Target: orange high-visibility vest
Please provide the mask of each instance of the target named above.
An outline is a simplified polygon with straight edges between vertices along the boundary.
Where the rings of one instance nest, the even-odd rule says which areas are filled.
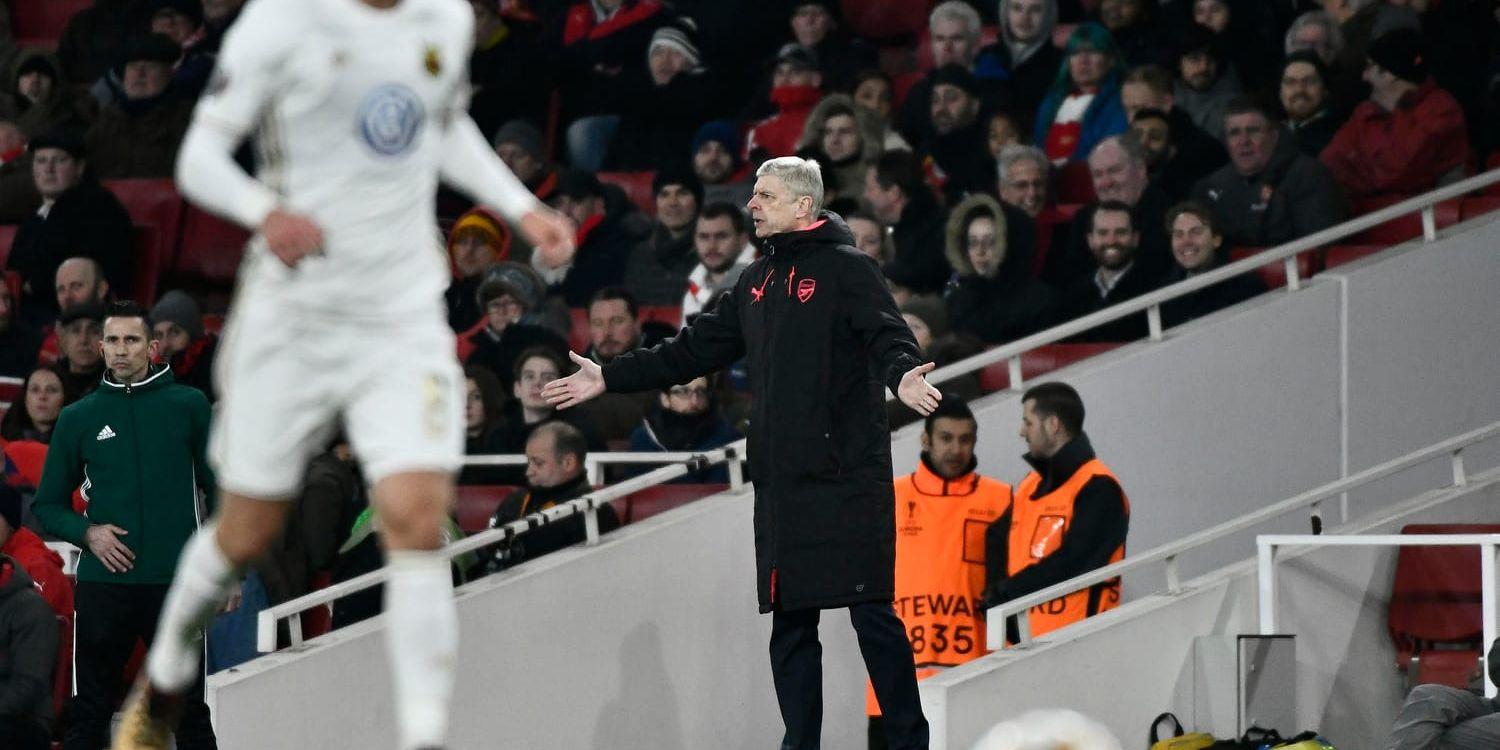
[[[1007,484],[972,472],[948,481],[937,475],[922,461],[915,473],[895,480],[896,535],[895,610],[907,629],[919,681],[947,667],[952,667],[987,653],[984,623],[979,605],[985,582],[985,534],[988,527],[1002,515],[1011,502],[1011,488]],[[866,715],[881,715],[873,690],[867,680]]]
[[[1014,575],[1049,555],[1060,546],[1072,520],[1077,495],[1089,480],[1099,476],[1116,479],[1109,468],[1096,458],[1085,463],[1068,480],[1048,494],[1038,497],[1033,496],[1041,480],[1040,475],[1034,471],[1028,474],[1016,489],[1008,540],[1008,575]],[[1112,609],[1119,603],[1119,577],[1030,608],[1029,613],[1031,635],[1036,637],[1094,614]],[[1122,541],[1109,558],[1110,564],[1123,559],[1126,544]],[[1126,514],[1130,506],[1121,489]]]

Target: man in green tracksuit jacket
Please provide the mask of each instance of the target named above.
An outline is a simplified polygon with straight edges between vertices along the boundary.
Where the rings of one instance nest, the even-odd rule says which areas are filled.
[[[64,750],[95,750],[107,744],[110,720],[120,697],[121,676],[138,638],[150,643],[183,546],[207,513],[199,497],[214,497],[214,479],[205,457],[211,406],[200,391],[174,383],[170,367],[150,364],[159,345],[143,307],[123,301],[112,306],[105,318],[102,348],[107,370],[99,389],[62,411],[54,429],[33,511],[47,531],[80,547],[84,552],[78,567],[76,597],[75,696]],[[201,679],[177,732],[177,746],[186,750],[216,747],[206,708],[201,702]],[[89,502],[86,516],[72,511],[71,495],[80,485]]]

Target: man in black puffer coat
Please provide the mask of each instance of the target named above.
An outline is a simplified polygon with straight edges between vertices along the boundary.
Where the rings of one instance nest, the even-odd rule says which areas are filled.
[[[919,704],[908,639],[891,606],[894,587],[894,502],[889,434],[884,407],[885,387],[923,415],[930,412],[941,396],[922,377],[933,365],[921,363],[916,343],[886,288],[874,262],[854,248],[851,234],[838,215],[819,211],[823,187],[817,163],[784,156],[761,166],[749,210],[764,252],[711,313],[699,315],[692,326],[658,346],[621,355],[604,367],[575,355],[581,371],[547,385],[543,396],[562,409],[609,391],[636,391],[684,383],[745,358],[755,400],[748,435],[750,468],[755,481],[755,534],[760,611],[773,613],[771,653],[773,675],[786,731],[782,749],[818,748],[822,708],[820,650],[816,633],[820,609],[848,607],[884,717],[890,748],[927,748],[928,727]]]

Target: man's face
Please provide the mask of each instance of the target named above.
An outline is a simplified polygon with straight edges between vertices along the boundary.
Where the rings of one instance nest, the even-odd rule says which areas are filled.
[[[697,416],[708,412],[710,401],[709,380],[700,377],[684,385],[671,386],[659,399],[662,407],[676,414],[684,416]]]
[[[1288,53],[1304,50],[1310,50],[1314,52],[1326,63],[1331,63],[1334,58],[1334,53],[1327,29],[1320,24],[1308,24],[1301,27],[1294,33],[1291,48]]]
[[[731,268],[748,240],[746,236],[736,232],[732,220],[724,215],[711,218],[698,218],[694,236],[694,246],[700,262],[711,273],[722,273]]]
[[[789,86],[821,86],[821,74],[816,70],[809,69],[799,62],[784,61],[778,64],[773,73],[772,84],[774,89]]]
[[[1058,419],[1054,416],[1044,417],[1035,412],[1035,400],[1028,400],[1023,403],[1023,411],[1019,435],[1026,444],[1028,453],[1032,458],[1041,459],[1051,458],[1061,447],[1061,429]]]
[[[503,332],[509,325],[519,320],[524,313],[524,306],[511,294],[503,293],[487,302],[484,310],[487,326],[493,331],[497,333]]]
[[[502,142],[495,147],[496,153],[518,179],[524,183],[531,183],[541,170],[542,166],[541,162],[520,146],[510,142]]]
[[[577,197],[560,194],[553,198],[554,208],[566,215],[573,221],[575,225],[581,226],[594,216],[603,213],[603,200],[595,196],[583,196]]]
[[[1087,239],[1090,249],[1099,267],[1111,271],[1118,271],[1123,269],[1133,261],[1139,236],[1134,229],[1130,214],[1123,211],[1101,210],[1095,213],[1094,221]]]
[[[102,302],[107,294],[107,284],[97,276],[93,263],[83,262],[75,259],[65,262],[58,267],[55,278],[55,290],[57,302],[60,310],[65,312],[85,304]]]
[[[930,26],[934,69],[950,63],[961,65],[966,68],[972,68],[978,45],[970,38],[963,23],[953,19],[941,18]]]
[[[935,131],[941,135],[946,135],[966,127],[973,122],[978,112],[978,101],[961,88],[948,84],[940,84],[932,88],[930,107],[931,120]]]
[[[1298,122],[1308,119],[1323,109],[1327,98],[1327,90],[1316,68],[1305,62],[1295,62],[1286,66],[1281,78],[1280,89],[1280,100],[1289,118]]]
[[[1190,213],[1182,213],[1177,216],[1171,227],[1171,248],[1175,259],[1182,268],[1190,272],[1205,270],[1212,266],[1216,252],[1222,243],[1222,237],[1213,234],[1209,226],[1199,217]]]
[[[102,336],[102,327],[100,322],[92,319],[79,319],[58,328],[59,345],[70,366],[79,372],[90,370],[97,366],[101,360],[100,344]]]
[[[466,379],[465,394],[465,420],[466,428],[471,431],[478,431],[482,429],[485,419],[485,413],[483,395],[474,379]]]
[[[985,216],[980,216],[971,221],[966,229],[966,254],[977,275],[987,278],[992,278],[998,273],[999,267],[1004,258],[1004,252],[1000,245],[995,220]]]
[[[866,79],[859,84],[852,95],[856,105],[875,113],[883,120],[889,119],[892,103],[891,99],[892,95],[890,87],[883,79],[871,77]]]
[[[1099,15],[1101,23],[1111,32],[1115,32],[1131,28],[1139,22],[1141,15],[1141,9],[1139,0],[1102,0],[1099,4]]]
[[[591,342],[599,359],[606,362],[636,347],[641,333],[640,323],[630,312],[626,301],[618,299],[607,299],[594,302],[589,309],[589,321]]]
[[[1031,217],[1036,218],[1045,206],[1047,186],[1046,176],[1041,166],[1030,160],[1020,160],[1012,163],[1006,172],[1005,179],[1000,181],[999,192],[1003,202],[1021,210]]]
[[[933,420],[931,432],[924,431],[921,436],[922,447],[934,469],[943,479],[954,479],[963,475],[972,463],[977,435],[977,423],[969,419],[949,417],[940,417]]]
[[[990,117],[987,130],[987,149],[992,158],[998,159],[1005,146],[1020,142],[1020,134],[1011,119],[1005,116]]]
[[[159,321],[154,324],[154,333],[159,345],[160,357],[164,360],[169,360],[187,349],[191,342],[191,337],[188,331],[178,324],[168,321]]]
[[[1170,159],[1172,146],[1168,124],[1164,120],[1154,117],[1147,117],[1133,121],[1130,128],[1140,142],[1146,155],[1147,169],[1157,168]]]
[[[648,68],[654,84],[658,86],[664,86],[679,74],[689,70],[692,65],[691,60],[674,47],[663,44],[659,44],[651,48],[648,58]]]
[[[1080,88],[1093,89],[1099,85],[1107,72],[1109,58],[1107,54],[1088,47],[1081,47],[1068,57],[1069,72],[1074,84]]]
[[[76,185],[81,180],[84,170],[84,161],[74,158],[69,152],[56,148],[43,148],[37,150],[33,160],[33,178],[39,194],[45,199],[54,199],[60,194]]]
[[[116,381],[123,383],[136,383],[144,377],[158,348],[157,343],[153,341],[142,318],[110,317],[104,321],[101,349],[110,373]]]
[[[25,397],[25,408],[34,423],[43,424],[55,423],[63,405],[64,397],[62,381],[56,373],[50,370],[39,370],[34,372],[28,382]],[[0,524],[5,523],[0,519]]]
[[[668,231],[677,232],[685,230],[693,224],[699,208],[696,195],[683,184],[666,184],[656,193],[657,219]]]
[[[823,126],[821,136],[823,153],[834,163],[840,164],[858,156],[862,148],[861,140],[857,122],[853,116],[845,114],[840,114],[827,118]]]
[[[188,16],[170,8],[162,8],[152,17],[150,28],[151,33],[166,35],[180,46],[184,44],[192,35],[196,29]]]
[[[765,175],[758,178],[754,186],[752,196],[747,205],[756,236],[761,238],[796,229],[801,221],[810,218],[811,200],[807,197],[793,197],[782,179],[773,175]]]
[[[1263,115],[1254,112],[1226,116],[1225,123],[1225,139],[1232,163],[1242,176],[1258,175],[1269,163],[1278,145],[1279,132]]]
[[[710,140],[705,142],[694,155],[693,161],[694,171],[700,181],[706,185],[714,185],[721,184],[729,179],[733,170],[733,156],[721,141]]]
[[[1174,98],[1170,93],[1158,93],[1147,84],[1142,82],[1129,82],[1122,85],[1121,92],[1121,102],[1128,121],[1133,121],[1137,113],[1143,109],[1158,109],[1164,112],[1170,112],[1175,103]]]
[[[549,382],[557,379],[560,375],[557,365],[547,357],[534,357],[526,360],[522,365],[519,376],[513,384],[513,395],[527,410],[551,412],[552,408],[541,395],[542,388]]]
[[[34,104],[47,99],[51,94],[56,82],[54,78],[39,71],[32,71],[17,77],[17,92]]]
[[[900,220],[902,194],[899,187],[893,183],[889,188],[880,186],[877,176],[877,170],[873,166],[867,171],[864,192],[864,197],[880,220],[888,224],[893,224]]]
[[[1138,201],[1149,180],[1145,165],[1132,160],[1118,143],[1110,142],[1098,147],[1088,160],[1089,167],[1097,197],[1101,200],[1117,200],[1133,205]]]
[[[122,86],[127,99],[134,101],[148,99],[161,95],[166,89],[171,80],[171,66],[165,63],[150,61],[132,61],[125,64]]]
[[[1193,9],[1193,15],[1194,21],[1208,28],[1217,34],[1222,32],[1227,28],[1230,18],[1230,12],[1228,6],[1221,0],[1194,0]]]
[[[453,242],[451,251],[454,265],[459,278],[470,278],[483,272],[490,264],[494,263],[497,256],[495,250],[484,233],[470,227],[458,233]]]
[[[851,218],[847,222],[855,241],[856,248],[878,262],[883,262],[883,247],[884,231],[881,225],[867,218]]]
[[[1027,43],[1036,40],[1042,31],[1043,13],[1043,0],[1011,0],[1007,9],[1005,20],[1010,29],[1012,35],[1018,42]]]
[[[805,4],[796,8],[791,18],[790,24],[796,42],[804,47],[813,48],[823,41],[833,26],[833,21],[827,9],[817,4]]]
[[[1205,51],[1187,53],[1181,57],[1179,63],[1179,73],[1184,83],[1195,90],[1204,91],[1210,88],[1216,80],[1218,73],[1216,60],[1211,54]]]
[[[576,457],[570,454],[566,456],[559,456],[556,450],[556,441],[549,431],[534,435],[528,440],[525,449],[527,460],[526,474],[528,485],[534,489],[548,489],[561,486],[575,480],[581,471]]]

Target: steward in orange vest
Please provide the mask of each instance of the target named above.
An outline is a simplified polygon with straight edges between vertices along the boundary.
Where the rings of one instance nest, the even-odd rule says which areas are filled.
[[[1129,501],[1111,470],[1098,460],[1082,427],[1083,406],[1075,391],[1062,383],[1041,384],[1023,396],[1023,423],[1021,434],[1030,449],[1024,459],[1035,469],[1017,486],[1010,509],[986,533],[987,578],[985,604],[991,607],[1038,591],[1124,558],[1129,519]],[[1035,637],[1117,606],[1119,599],[1119,578],[1068,594],[1029,610],[1031,636]],[[1015,621],[1008,623],[1008,640],[1016,641]]]
[[[985,583],[985,531],[1010,507],[1012,489],[1005,483],[977,474],[974,453],[977,423],[968,407],[956,396],[948,393],[927,420],[921,439],[924,448],[917,471],[894,480],[896,519],[895,611],[903,623],[910,641],[918,679],[987,654],[984,622],[980,605]],[[882,715],[873,691],[867,681],[866,708],[870,718]],[[884,734],[872,727],[872,748]]]

